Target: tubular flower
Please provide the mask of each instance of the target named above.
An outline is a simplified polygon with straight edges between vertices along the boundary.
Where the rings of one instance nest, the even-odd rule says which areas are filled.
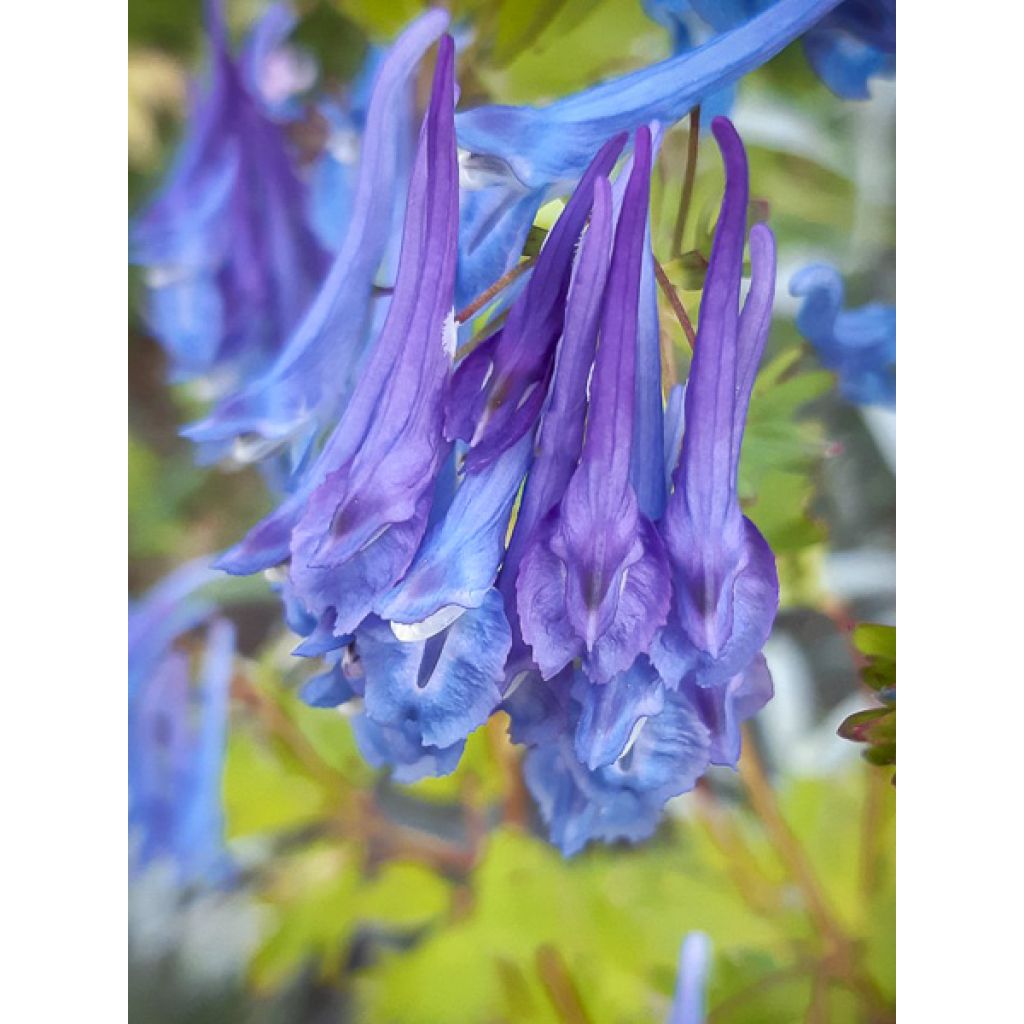
[[[845,0],[807,31],[802,40],[803,49],[810,64],[827,87],[843,99],[868,99],[870,78],[891,77],[895,72],[896,35],[895,28],[895,0]],[[773,0],[670,0],[655,5],[652,16],[677,28],[684,24],[684,13],[690,8],[718,32],[729,31],[767,9]]]
[[[737,490],[739,457],[747,409],[757,368],[770,328],[775,272],[775,241],[768,227],[757,223],[750,231],[751,287],[741,313],[739,303],[748,198],[747,164],[742,142],[728,119],[716,118],[712,127],[725,163],[726,186],[701,303],[698,335],[686,393],[681,454],[673,476],[674,488],[660,526],[672,571],[673,601],[669,619],[650,655],[660,674],[672,687],[688,681],[704,686],[722,686],[747,669],[767,638],[778,606],[778,582],[773,553],[756,528],[740,511]]]
[[[224,882],[230,875],[230,867],[224,847],[220,784],[227,724],[227,707],[234,649],[234,628],[196,591],[215,578],[205,563],[188,565],[156,587],[129,615],[129,829],[132,842],[132,872],[138,872],[155,862],[170,861],[181,884]],[[197,672],[193,672],[192,657],[176,643],[180,636],[208,623]]]
[[[640,508],[629,476],[633,442],[637,321],[650,174],[650,132],[644,127],[638,129],[634,164],[620,212],[601,315],[600,340],[594,366],[583,450],[558,509],[547,516],[523,557],[516,584],[519,615],[523,634],[544,677],[549,679],[576,657],[581,657],[586,672],[598,683],[606,683],[617,673],[629,668],[664,622],[669,602],[669,585],[661,539]],[[605,178],[595,183],[595,203],[610,202],[610,188]]]
[[[707,94],[721,89],[771,58],[835,7],[839,0],[778,0],[771,7],[750,20],[695,49],[557,101],[545,107],[484,106],[460,113],[456,121],[460,145],[472,153],[503,159],[521,188],[537,190],[580,175],[596,148],[613,135],[656,120],[668,126],[681,118]]]
[[[803,299],[796,320],[798,330],[814,347],[822,363],[837,374],[840,392],[848,401],[862,405],[896,406],[896,312],[893,306],[873,303],[851,310],[844,310],[844,284],[838,270],[826,264],[812,264],[799,271],[790,281],[790,294]]]
[[[538,207],[549,197],[566,191],[566,184],[578,179],[595,150],[610,137],[653,121],[668,126],[685,116],[692,107],[709,99],[716,103],[742,76],[766,62],[835,7],[839,0],[778,0],[766,12],[700,45],[650,66],[541,107],[483,106],[458,113],[456,120],[463,170],[463,228],[460,240],[459,301],[464,302],[497,279],[519,255]]]
[[[298,600],[317,619],[332,613],[336,636],[350,634],[374,609],[376,602],[394,586],[411,561],[426,530],[435,478],[450,449],[442,434],[442,399],[449,378],[454,347],[453,296],[457,224],[456,167],[452,114],[454,91],[452,42],[446,35],[441,41],[432,94],[412,173],[398,274],[387,318],[338,425],[304,483],[284,504],[220,561],[221,568],[242,573],[270,567],[290,558],[289,583]]]
[[[281,129],[264,113],[263,102],[247,83],[245,70],[231,58],[222,12],[216,0],[207,0],[206,18],[212,51],[211,78],[194,105],[185,139],[164,185],[134,223],[131,237],[133,261],[147,268],[149,325],[172,359],[176,378],[215,373],[220,386],[229,386],[260,371],[270,362],[314,295],[328,260],[306,221],[306,191],[293,171]],[[268,17],[277,19],[281,13],[273,8]]]
[[[244,461],[261,458],[288,442],[294,444],[293,466],[298,466],[312,441],[335,422],[352,392],[368,342],[381,328],[380,319],[386,308],[373,300],[374,280],[387,256],[405,190],[411,133],[410,79],[425,51],[437,40],[448,21],[444,11],[427,12],[408,27],[390,49],[375,78],[362,141],[358,175],[345,235],[319,292],[267,371],[235,394],[222,401],[206,419],[185,430],[186,436],[206,445],[232,446],[235,457]]]

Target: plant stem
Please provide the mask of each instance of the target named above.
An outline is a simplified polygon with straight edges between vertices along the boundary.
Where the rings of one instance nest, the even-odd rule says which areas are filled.
[[[700,120],[700,105],[691,110],[689,116],[689,131],[687,145],[687,155],[680,201],[673,232],[671,252],[674,259],[681,255],[685,229],[691,203],[698,157]]]
[[[555,1009],[559,1020],[567,1024],[591,1024],[591,1019],[582,1002],[577,985],[573,979],[563,958],[556,948],[545,943],[536,950],[537,969],[547,994]]]
[[[739,775],[750,799],[751,804],[767,833],[779,858],[803,893],[810,914],[820,935],[827,939],[835,952],[848,949],[849,941],[836,919],[804,850],[782,813],[755,746],[749,726],[743,728],[743,753],[739,763]]]
[[[695,348],[696,336],[692,323],[674,287],[661,264],[655,257],[654,266],[656,279],[663,293],[667,299],[684,331],[691,351]]]
[[[526,258],[508,271],[481,294],[455,315],[456,322],[460,324],[464,323],[470,319],[485,306],[499,293],[516,280],[536,263],[537,255]]]

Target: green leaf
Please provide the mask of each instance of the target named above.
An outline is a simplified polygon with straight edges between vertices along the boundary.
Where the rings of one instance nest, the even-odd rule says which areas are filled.
[[[895,661],[896,657],[896,627],[876,624],[862,624],[855,629],[852,635],[854,646],[865,655]]]

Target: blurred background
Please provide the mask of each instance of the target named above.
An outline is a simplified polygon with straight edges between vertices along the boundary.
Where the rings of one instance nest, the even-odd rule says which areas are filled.
[[[318,1022],[662,1021],[668,1017],[682,937],[696,928],[709,934],[715,951],[708,982],[709,1019],[717,1022],[878,1021],[894,1019],[894,769],[867,763],[862,745],[836,735],[847,716],[878,704],[863,678],[888,640],[858,624],[895,625],[895,412],[850,403],[796,328],[788,281],[805,264],[824,259],[844,275],[847,306],[894,302],[894,81],[872,80],[870,100],[841,100],[821,84],[797,43],[740,83],[730,112],[750,153],[752,192],[780,239],[776,320],[751,409],[741,476],[749,513],[778,553],[784,603],[766,652],[776,697],[758,716],[740,773],[715,768],[696,792],[674,799],[658,834],[642,846],[593,847],[568,862],[545,840],[499,715],[472,736],[455,774],[402,787],[365,765],[343,714],[304,706],[295,692],[315,670],[290,654],[295,643],[263,578],[226,581],[216,595],[238,635],[221,791],[227,868],[215,882],[181,879],[171,863],[151,862],[130,883],[130,1017],[135,1022]],[[137,599],[174,567],[232,544],[271,507],[271,497],[257,471],[198,466],[179,430],[208,406],[202,386],[169,383],[165,357],[144,326],[141,274],[130,269],[129,590]],[[541,103],[670,55],[673,37],[637,0],[564,0],[550,3],[473,0],[451,5],[469,40],[458,67],[463,102]],[[133,211],[156,189],[181,137],[189,88],[203,72],[205,51],[199,0],[132,0],[129,11],[129,197]],[[385,43],[422,7],[413,0],[323,0],[294,5],[300,19],[289,56],[317,88],[344,97],[371,43]],[[702,139],[685,254],[665,265],[694,318],[699,296],[689,253],[706,252],[721,193],[721,169],[712,143]],[[657,167],[653,211],[655,253],[668,253],[688,139],[686,120],[668,132]],[[312,112],[288,126],[297,161],[308,166],[327,141]],[[266,8],[257,0],[231,0],[227,19],[239,37]],[[685,378],[688,349],[667,305],[662,322]]]

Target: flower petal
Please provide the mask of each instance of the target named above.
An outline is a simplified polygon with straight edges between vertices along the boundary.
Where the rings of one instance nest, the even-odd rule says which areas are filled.
[[[414,726],[424,745],[444,748],[465,739],[467,735],[485,721],[501,700],[504,665],[511,638],[498,591],[490,590],[480,606],[464,613],[447,629],[425,641],[403,643],[397,639],[388,624],[377,618],[367,621],[357,635],[357,648],[366,676],[366,712],[376,723],[413,732]]]

